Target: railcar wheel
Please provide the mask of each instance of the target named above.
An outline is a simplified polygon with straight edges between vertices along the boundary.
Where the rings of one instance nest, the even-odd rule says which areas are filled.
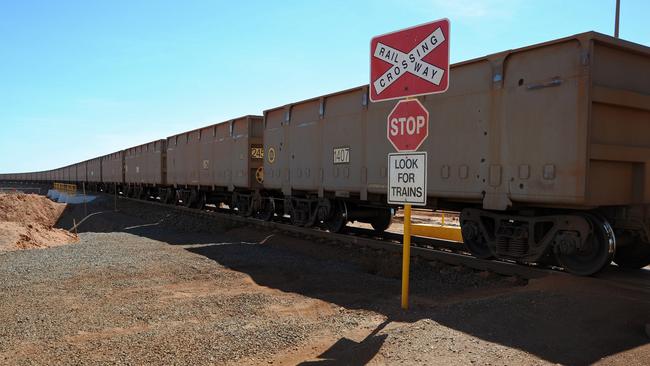
[[[640,269],[649,265],[650,265],[650,243],[641,242],[637,242],[633,244],[617,248],[614,258],[614,261],[619,267],[629,269]]]
[[[185,193],[183,196],[183,201],[184,199],[183,205],[188,208],[195,208],[197,202],[199,198],[198,196],[198,192],[196,190],[192,189],[189,193]]]
[[[461,225],[461,232],[463,241],[473,256],[482,259],[491,259],[495,257],[488,245],[487,241],[478,226],[478,224],[473,221],[464,221]]]
[[[347,216],[347,208],[344,202],[338,201],[334,203],[330,217],[325,221],[327,228],[330,232],[340,233],[344,230],[346,226],[348,221]]]
[[[207,198],[205,193],[199,192],[198,194],[199,196],[194,203],[194,204],[193,208],[200,209],[198,210],[202,210],[204,209],[207,202]]]
[[[382,211],[378,217],[372,220],[371,225],[375,231],[379,233],[383,232],[389,228],[392,222],[392,218],[391,211],[389,210],[382,210]]]
[[[258,218],[264,221],[270,221],[273,219],[275,212],[275,202],[273,198],[262,198],[261,201],[262,201],[261,206],[262,206],[260,211],[258,212],[257,217]]]
[[[556,258],[558,262],[564,269],[573,274],[583,276],[587,276],[595,274],[611,263],[615,250],[615,238],[614,233],[609,223],[604,219],[591,215],[585,214],[584,217],[590,224],[592,229],[587,239],[581,244],[577,246],[570,246],[563,248],[556,246],[554,249]]]
[[[170,189],[166,189],[160,193],[161,195],[161,201],[166,204],[170,204],[174,203],[174,198],[175,200],[176,195],[173,189],[169,188]]]

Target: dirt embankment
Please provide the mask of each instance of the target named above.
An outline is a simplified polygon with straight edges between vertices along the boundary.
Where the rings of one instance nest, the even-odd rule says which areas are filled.
[[[76,236],[62,229],[58,229],[53,227],[65,208],[65,204],[56,203],[43,196],[32,194],[15,193],[17,194],[0,194],[0,252],[23,249],[44,248],[72,243],[77,240]]]

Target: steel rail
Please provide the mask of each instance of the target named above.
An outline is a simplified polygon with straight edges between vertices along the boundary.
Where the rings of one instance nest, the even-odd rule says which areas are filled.
[[[250,217],[244,217],[232,214],[191,208],[152,201],[119,196],[123,200],[152,205],[184,213],[192,216],[222,220],[278,231],[295,237],[320,239],[361,246],[394,253],[402,253],[401,234],[386,232],[379,235],[368,229],[349,227],[347,234],[334,233],[316,228],[301,227],[276,221],[266,221]],[[431,261],[438,261],[453,265],[464,266],[476,270],[493,272],[501,275],[516,276],[527,279],[539,278],[551,275],[567,275],[566,273],[540,267],[499,260],[485,260],[476,258],[463,252],[466,248],[460,243],[430,238],[414,237],[413,242],[417,244],[411,249],[411,257],[416,257]]]

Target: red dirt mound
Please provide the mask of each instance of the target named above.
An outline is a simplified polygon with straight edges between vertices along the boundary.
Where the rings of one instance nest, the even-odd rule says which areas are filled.
[[[76,240],[76,236],[62,229],[52,228],[65,208],[66,204],[55,203],[43,196],[32,194],[16,193],[18,194],[0,194],[0,251],[8,251],[21,249],[42,248],[72,243]]]

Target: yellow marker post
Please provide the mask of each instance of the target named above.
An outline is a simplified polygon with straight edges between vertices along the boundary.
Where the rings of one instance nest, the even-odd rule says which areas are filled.
[[[411,205],[407,203],[404,207],[403,239],[403,252],[402,275],[402,287],[401,306],[403,310],[408,310],[409,304],[408,300],[409,294],[409,282],[410,264],[410,260],[411,218]]]

